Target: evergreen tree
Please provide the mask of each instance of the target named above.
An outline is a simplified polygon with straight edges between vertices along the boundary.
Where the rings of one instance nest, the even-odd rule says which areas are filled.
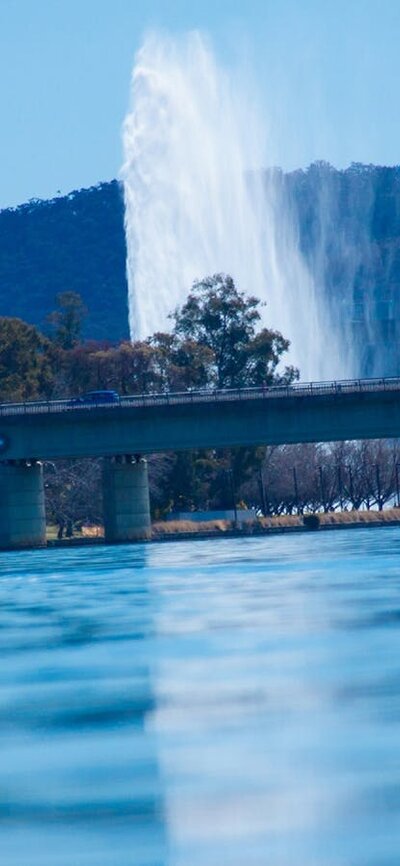
[[[298,377],[298,371],[291,367],[285,369],[281,375],[277,377],[277,368],[282,356],[289,349],[289,342],[278,332],[266,328],[256,332],[261,317],[259,309],[262,303],[256,298],[238,291],[231,276],[219,273],[195,283],[192,290],[183,306],[175,310],[171,317],[174,322],[174,335],[182,342],[190,342],[207,348],[212,352],[213,362],[210,368],[209,384],[221,388],[227,388],[265,384],[283,380],[289,382]]]

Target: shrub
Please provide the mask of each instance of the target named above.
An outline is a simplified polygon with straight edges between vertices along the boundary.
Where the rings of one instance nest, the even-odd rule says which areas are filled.
[[[320,526],[320,517],[316,514],[308,514],[303,517],[303,523],[306,528],[310,530],[318,530]]]

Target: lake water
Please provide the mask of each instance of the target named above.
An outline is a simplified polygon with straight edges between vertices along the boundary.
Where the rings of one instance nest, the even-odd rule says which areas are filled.
[[[253,539],[188,542],[141,546],[99,547],[0,554],[0,639],[2,658],[0,677],[0,866],[399,866],[400,844],[400,529],[374,528]]]

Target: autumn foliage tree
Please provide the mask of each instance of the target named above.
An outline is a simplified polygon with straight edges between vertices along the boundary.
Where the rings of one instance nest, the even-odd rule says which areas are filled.
[[[35,327],[15,318],[2,317],[0,321],[0,401],[19,401],[39,398],[47,393],[51,389],[52,375],[51,352],[49,342]]]

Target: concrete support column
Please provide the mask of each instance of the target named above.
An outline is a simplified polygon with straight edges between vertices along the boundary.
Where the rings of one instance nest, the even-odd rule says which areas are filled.
[[[147,461],[138,455],[134,457],[128,455],[124,457],[105,458],[103,465],[103,501],[105,536],[107,542],[122,542],[134,540],[146,539],[151,536],[151,527]]]
[[[0,462],[0,549],[14,549],[44,547],[46,543],[46,531],[43,468],[39,462],[22,460]]]

